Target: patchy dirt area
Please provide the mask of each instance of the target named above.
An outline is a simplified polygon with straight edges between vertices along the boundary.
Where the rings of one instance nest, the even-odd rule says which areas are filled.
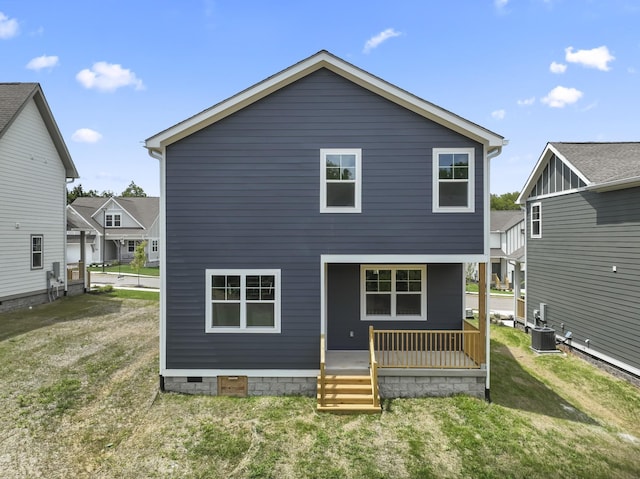
[[[526,336],[510,328],[494,328],[492,335],[492,404],[466,397],[401,400],[386,399],[382,415],[343,416],[317,413],[313,398],[288,397],[228,398],[158,393],[158,300],[125,299],[115,294],[67,298],[38,308],[0,315],[0,478],[180,478],[203,477],[246,478],[324,478],[511,477],[520,478],[571,477],[640,477],[640,425],[640,391],[573,357],[540,358],[529,351]]]

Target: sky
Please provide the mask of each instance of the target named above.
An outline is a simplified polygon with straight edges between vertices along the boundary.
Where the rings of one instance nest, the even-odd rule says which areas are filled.
[[[159,196],[159,164],[144,149],[144,140],[324,49],[362,69],[420,97],[505,137],[509,143],[491,163],[491,193],[500,194],[521,190],[548,141],[640,141],[640,0],[245,0],[0,0],[0,82],[39,82],[81,177],[71,185],[119,194],[133,181],[151,196]]]

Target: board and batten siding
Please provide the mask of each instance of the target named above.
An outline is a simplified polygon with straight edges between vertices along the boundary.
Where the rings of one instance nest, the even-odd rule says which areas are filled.
[[[59,262],[63,279],[65,264],[65,203],[66,199],[65,180],[65,169],[37,107],[31,99],[0,139],[0,242],[0,298],[17,297],[33,292],[47,291],[46,272],[52,270],[53,262]],[[31,235],[43,235],[43,268],[31,270]]]
[[[320,309],[320,259],[322,254],[484,254],[483,187],[483,149],[480,144],[407,110],[323,68],[229,116],[167,147],[166,155],[166,296],[166,368],[317,368],[319,359]],[[205,334],[205,269],[210,268],[282,269],[282,326],[280,334]],[[438,147],[475,148],[475,213],[432,213],[432,149]],[[320,213],[320,148],[362,148],[362,214]]]
[[[542,218],[542,238],[530,238],[530,200],[527,206],[527,318],[533,322],[533,309],[538,309],[540,303],[547,303],[547,322],[559,335],[571,330],[574,344],[585,345],[585,340],[589,339],[589,348],[640,369],[640,187],[608,192],[579,192],[541,200]]]

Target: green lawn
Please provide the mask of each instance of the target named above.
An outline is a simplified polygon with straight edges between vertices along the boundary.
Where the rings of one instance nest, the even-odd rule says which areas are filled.
[[[479,288],[477,283],[467,283],[466,286],[466,292],[471,292],[475,293],[479,292]],[[513,291],[507,291],[491,288],[490,291],[491,294],[499,294],[509,296],[513,296]]]
[[[492,326],[492,403],[467,397],[384,400],[381,415],[345,415],[317,414],[313,397],[268,397],[236,398],[193,396],[158,392],[158,295],[145,299],[130,299],[117,292],[69,297],[29,310],[0,314],[0,429],[2,478],[10,478],[401,478],[640,478],[640,390],[570,355],[537,356],[529,349],[530,337],[512,328]]]
[[[105,266],[104,271],[113,273],[134,274],[138,274],[138,271],[134,269],[128,264],[122,264],[124,265],[109,266]],[[139,275],[156,276],[160,275],[160,267],[142,267],[139,271]],[[104,269],[100,266],[96,267],[88,267],[89,271],[102,272]]]

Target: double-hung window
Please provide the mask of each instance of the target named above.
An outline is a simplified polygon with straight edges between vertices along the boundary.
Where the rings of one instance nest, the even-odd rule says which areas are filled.
[[[381,265],[366,265],[361,267],[361,319],[366,320],[426,320],[426,266],[422,265],[397,266]]]
[[[433,212],[474,212],[474,148],[434,148],[433,153]]]
[[[43,235],[31,235],[31,269],[43,269]]]
[[[108,227],[120,227],[121,225],[121,215],[119,214],[106,214],[105,219],[105,226]]]
[[[280,270],[229,270],[207,269],[206,274],[207,291],[206,318],[206,332],[235,333],[280,333]]]
[[[361,149],[320,149],[320,213],[361,213],[361,184],[362,158]]]
[[[542,238],[542,223],[541,202],[531,203],[530,214],[530,238]]]

